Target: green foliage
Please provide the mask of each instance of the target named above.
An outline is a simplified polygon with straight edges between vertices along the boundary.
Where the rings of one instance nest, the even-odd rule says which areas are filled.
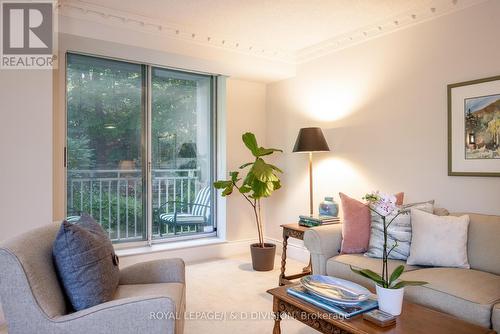
[[[255,158],[254,162],[249,162],[244,164],[239,167],[240,170],[250,167],[241,185],[238,185],[239,180],[239,171],[234,171],[230,173],[231,179],[214,182],[214,188],[223,190],[222,195],[227,196],[233,193],[233,190],[236,186],[241,194],[248,194],[248,197],[255,200],[271,196],[272,192],[280,188],[281,185],[278,173],[282,173],[282,170],[275,166],[264,161],[262,156],[266,156],[276,152],[283,152],[279,149],[259,147],[254,134],[248,132],[242,135],[243,142]]]
[[[368,269],[362,269],[358,270],[350,266],[350,269],[355,273],[359,275],[369,279],[373,281],[380,286],[385,288],[394,289],[398,289],[407,286],[415,286],[424,285],[428,282],[418,281],[396,281],[401,276],[404,271],[404,265],[400,265],[393,271],[388,282],[378,274]]]
[[[115,190],[108,192],[106,188],[102,193],[100,199],[98,186],[94,185],[91,189],[85,188],[80,198],[80,191],[76,191],[72,203],[70,198],[68,198],[68,215],[77,215],[84,212],[92,215],[110,235],[112,239],[118,238],[118,228],[120,231],[120,238],[125,238],[128,225],[129,237],[134,236],[136,226],[135,223],[137,219],[137,233],[140,238],[143,230],[142,207],[142,200],[138,197],[137,202],[131,194],[127,197],[123,190],[118,195]]]
[[[67,107],[68,167],[75,169],[95,168],[100,169],[116,169],[123,160],[134,161],[138,168],[141,158],[141,135],[144,115],[142,95],[143,76],[141,66],[79,55],[69,55],[67,69]],[[196,159],[196,138],[197,128],[207,124],[198,124],[197,115],[197,88],[196,80],[174,78],[163,70],[155,69],[152,78],[152,126],[151,140],[154,168],[163,167],[178,168],[174,164],[175,157]],[[183,168],[190,168],[194,162],[178,160],[184,164]]]
[[[355,269],[350,266],[351,270],[356,273],[364,277],[372,280],[376,282],[377,284],[382,285],[384,284],[384,281],[382,277],[376,273],[368,269],[364,269],[358,270]]]
[[[250,204],[253,208],[261,247],[264,247],[263,228],[261,217],[260,200],[267,197],[271,196],[274,191],[281,188],[281,182],[278,174],[283,173],[281,169],[264,161],[263,156],[267,156],[277,152],[283,152],[280,149],[260,147],[253,133],[247,132],[242,135],[242,141],[256,159],[252,162],[248,162],[243,164],[239,167],[240,171],[234,171],[230,172],[230,180],[221,180],[214,182],[214,188],[222,190],[222,196],[228,196],[232,194],[235,188]],[[240,172],[248,168],[247,175],[243,178],[239,177]]]
[[[90,140],[87,136],[83,135],[82,137],[68,137],[67,142],[67,165],[68,169],[89,169],[93,167],[94,163],[94,156],[93,151],[90,147]]]
[[[393,285],[392,284],[395,280],[399,278],[404,271],[404,265],[400,265],[394,270],[390,277],[389,284],[389,285]]]
[[[244,134],[243,133],[242,139],[245,145],[252,153],[255,157],[259,157],[269,155],[275,152],[283,152],[280,149],[268,148],[259,147],[256,140],[255,135],[252,133],[248,132]]]
[[[399,282],[391,287],[393,289],[397,289],[402,288],[406,286],[419,286],[423,285],[428,284],[428,282],[422,281],[399,281]]]

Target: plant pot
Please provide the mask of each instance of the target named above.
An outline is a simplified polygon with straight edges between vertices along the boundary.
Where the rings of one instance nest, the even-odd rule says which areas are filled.
[[[404,294],[404,287],[399,289],[390,289],[384,288],[376,284],[376,291],[378,299],[379,309],[392,315],[396,316],[401,314],[403,298]]]
[[[259,243],[250,245],[252,261],[253,269],[257,271],[268,271],[273,270],[274,266],[274,261],[276,249],[276,245],[268,243],[265,243],[263,248]]]

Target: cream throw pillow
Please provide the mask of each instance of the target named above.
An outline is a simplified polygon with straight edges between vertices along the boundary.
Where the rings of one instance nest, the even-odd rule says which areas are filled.
[[[450,216],[438,216],[416,209],[411,209],[412,237],[409,256],[407,260],[407,264],[412,265],[418,265],[444,267],[470,268],[467,255],[467,245],[469,218],[468,215],[458,217]]]

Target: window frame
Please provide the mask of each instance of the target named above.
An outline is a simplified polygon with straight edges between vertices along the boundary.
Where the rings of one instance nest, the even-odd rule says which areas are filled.
[[[225,139],[218,124],[226,117],[219,118],[220,109],[224,109],[219,96],[221,87],[225,88],[225,81],[223,77],[217,74],[189,70],[146,62],[138,61],[67,49],[64,53],[63,83],[64,95],[64,136],[63,140],[64,152],[63,162],[64,184],[64,216],[67,216],[68,169],[66,163],[67,159],[67,143],[68,135],[67,131],[68,109],[67,93],[68,65],[68,55],[77,55],[133,64],[141,65],[142,85],[142,92],[141,111],[142,115],[141,138],[141,153],[142,159],[141,168],[143,179],[142,185],[143,193],[143,211],[145,232],[142,239],[133,241],[119,240],[113,242],[115,248],[120,249],[135,247],[151,246],[155,244],[163,244],[196,239],[212,238],[225,239],[225,213],[222,217],[220,207],[225,208],[225,200],[221,200],[212,186],[211,191],[211,218],[214,230],[210,232],[201,232],[171,237],[153,239],[152,194],[152,173],[151,138],[152,128],[151,124],[152,118],[152,72],[153,68],[163,69],[183,74],[204,76],[210,79],[210,113],[209,118],[211,122],[210,131],[210,183],[217,179],[219,174],[225,174],[225,166],[220,165],[220,151],[225,151]]]

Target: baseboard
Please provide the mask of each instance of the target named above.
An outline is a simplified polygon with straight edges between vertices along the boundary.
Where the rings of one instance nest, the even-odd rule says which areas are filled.
[[[307,249],[302,242],[290,242],[290,238],[287,247],[287,257],[304,263],[309,263],[310,255]],[[281,240],[273,239],[275,238],[265,237],[265,241],[268,242],[273,243],[277,245],[277,253],[281,255],[282,251],[283,244]]]
[[[241,239],[243,240],[228,241],[214,244],[204,245],[186,248],[174,249],[138,254],[134,255],[120,256],[120,266],[125,267],[136,263],[153,260],[177,257],[181,258],[187,263],[194,263],[219,258],[225,258],[242,254],[248,254],[250,244],[257,242],[257,239]],[[287,246],[287,257],[305,263],[309,263],[310,254],[300,241],[290,240]],[[277,247],[277,254],[281,256],[282,250],[282,241],[269,237],[265,237],[265,242],[275,243]]]
[[[226,258],[234,255],[238,255],[248,253],[249,251],[250,244],[255,243],[257,239],[241,239],[243,240],[228,241],[214,244],[197,246],[193,247],[160,251],[120,257],[120,266],[123,267],[137,263],[152,260],[177,257],[182,258],[187,263],[199,262],[219,258]]]

